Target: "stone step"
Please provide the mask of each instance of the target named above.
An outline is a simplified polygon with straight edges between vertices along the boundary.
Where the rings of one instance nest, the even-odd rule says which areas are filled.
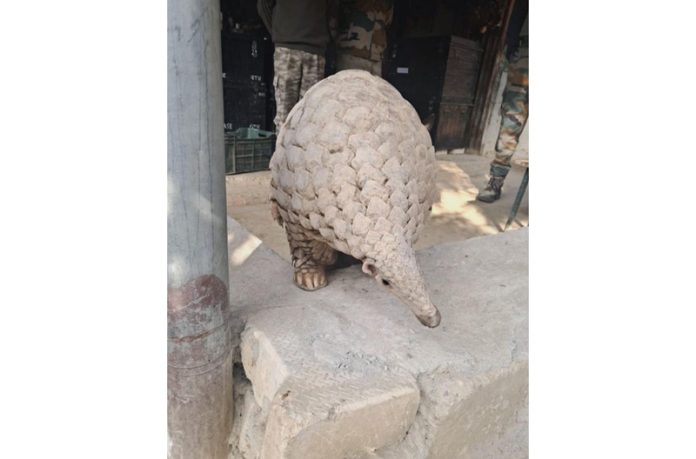
[[[255,429],[245,429],[257,437],[250,441],[248,432],[235,451],[243,458],[435,458],[484,457],[518,458],[527,457],[527,408],[528,326],[527,249],[528,233],[526,229],[436,246],[417,253],[433,300],[442,313],[442,324],[434,330],[422,326],[402,303],[362,273],[357,266],[330,273],[329,286],[316,292],[305,292],[292,285],[292,267],[228,218],[228,229],[238,243],[229,250],[245,252],[230,268],[231,303],[242,326],[240,359],[252,389],[244,405]]]

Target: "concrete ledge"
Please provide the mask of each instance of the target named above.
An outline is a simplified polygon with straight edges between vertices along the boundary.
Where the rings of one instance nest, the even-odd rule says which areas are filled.
[[[442,310],[442,326],[433,330],[421,326],[406,307],[355,267],[331,273],[329,286],[316,292],[305,292],[292,285],[292,267],[229,219],[227,224],[238,244],[230,246],[230,252],[246,247],[244,257],[236,256],[237,264],[230,267],[231,302],[242,330],[240,361],[252,386],[244,408],[255,417],[246,430],[264,438],[242,439],[237,457],[297,458],[405,458],[527,458],[527,372],[528,363],[527,272],[527,229],[431,247],[417,254],[434,302]]]
[[[316,459],[352,457],[365,451],[374,450],[394,444],[403,438],[415,417],[419,402],[419,391],[414,381],[398,381],[386,376],[373,375],[364,379],[315,388],[306,384],[307,380],[296,380],[286,385],[273,403],[269,412],[261,456],[265,458],[279,458]]]
[[[340,338],[341,322],[330,314],[301,307],[291,307],[280,310],[264,310],[250,317],[241,338],[241,356],[246,375],[252,383],[254,396],[261,409],[268,412],[266,432],[261,457],[270,458],[292,457],[305,458],[344,457],[366,449],[375,450],[395,443],[402,438],[413,421],[419,404],[420,394],[414,377],[400,368],[389,368],[384,361],[373,357],[361,358],[351,353],[351,346],[332,342],[332,337]],[[315,330],[303,332],[307,325]]]
[[[260,407],[267,409],[281,387],[287,380],[290,375],[288,368],[273,342],[263,331],[248,325],[241,337],[241,357],[246,375],[250,380],[253,386],[253,393],[257,403]]]
[[[474,377],[444,373],[424,375],[419,382],[428,399],[422,403],[422,414],[426,428],[424,434],[412,436],[415,442],[406,442],[392,451],[384,451],[381,457],[420,457],[419,452],[427,451],[429,459],[527,457],[526,417],[521,424],[517,415],[528,403],[527,363],[517,363],[508,368],[499,369]],[[513,430],[523,431],[511,441],[501,440],[505,434]]]

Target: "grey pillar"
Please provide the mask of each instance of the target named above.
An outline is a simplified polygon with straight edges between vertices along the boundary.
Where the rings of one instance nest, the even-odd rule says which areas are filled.
[[[168,0],[168,426],[169,458],[226,458],[228,453],[227,439],[230,431],[232,410],[232,379],[229,320],[225,190],[219,0]]]

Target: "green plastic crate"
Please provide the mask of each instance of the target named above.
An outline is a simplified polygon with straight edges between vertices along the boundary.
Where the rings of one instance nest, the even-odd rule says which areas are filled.
[[[234,174],[264,170],[268,170],[269,166],[269,162],[274,151],[275,143],[275,136],[273,132],[252,128],[240,128],[232,132],[225,133],[225,148],[226,174]]]

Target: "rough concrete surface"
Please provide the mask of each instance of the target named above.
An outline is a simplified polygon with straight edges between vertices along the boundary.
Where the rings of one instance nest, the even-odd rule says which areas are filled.
[[[292,283],[292,267],[233,220],[229,218],[230,300],[241,336],[239,361],[245,372],[239,371],[235,385],[237,400],[231,457],[260,458],[527,458],[528,285],[527,281],[528,233],[526,229],[439,245],[417,252],[418,258],[435,303],[442,313],[442,325],[434,330],[422,326],[399,301],[361,272],[358,266],[330,272],[328,286],[316,292],[303,292]]]

